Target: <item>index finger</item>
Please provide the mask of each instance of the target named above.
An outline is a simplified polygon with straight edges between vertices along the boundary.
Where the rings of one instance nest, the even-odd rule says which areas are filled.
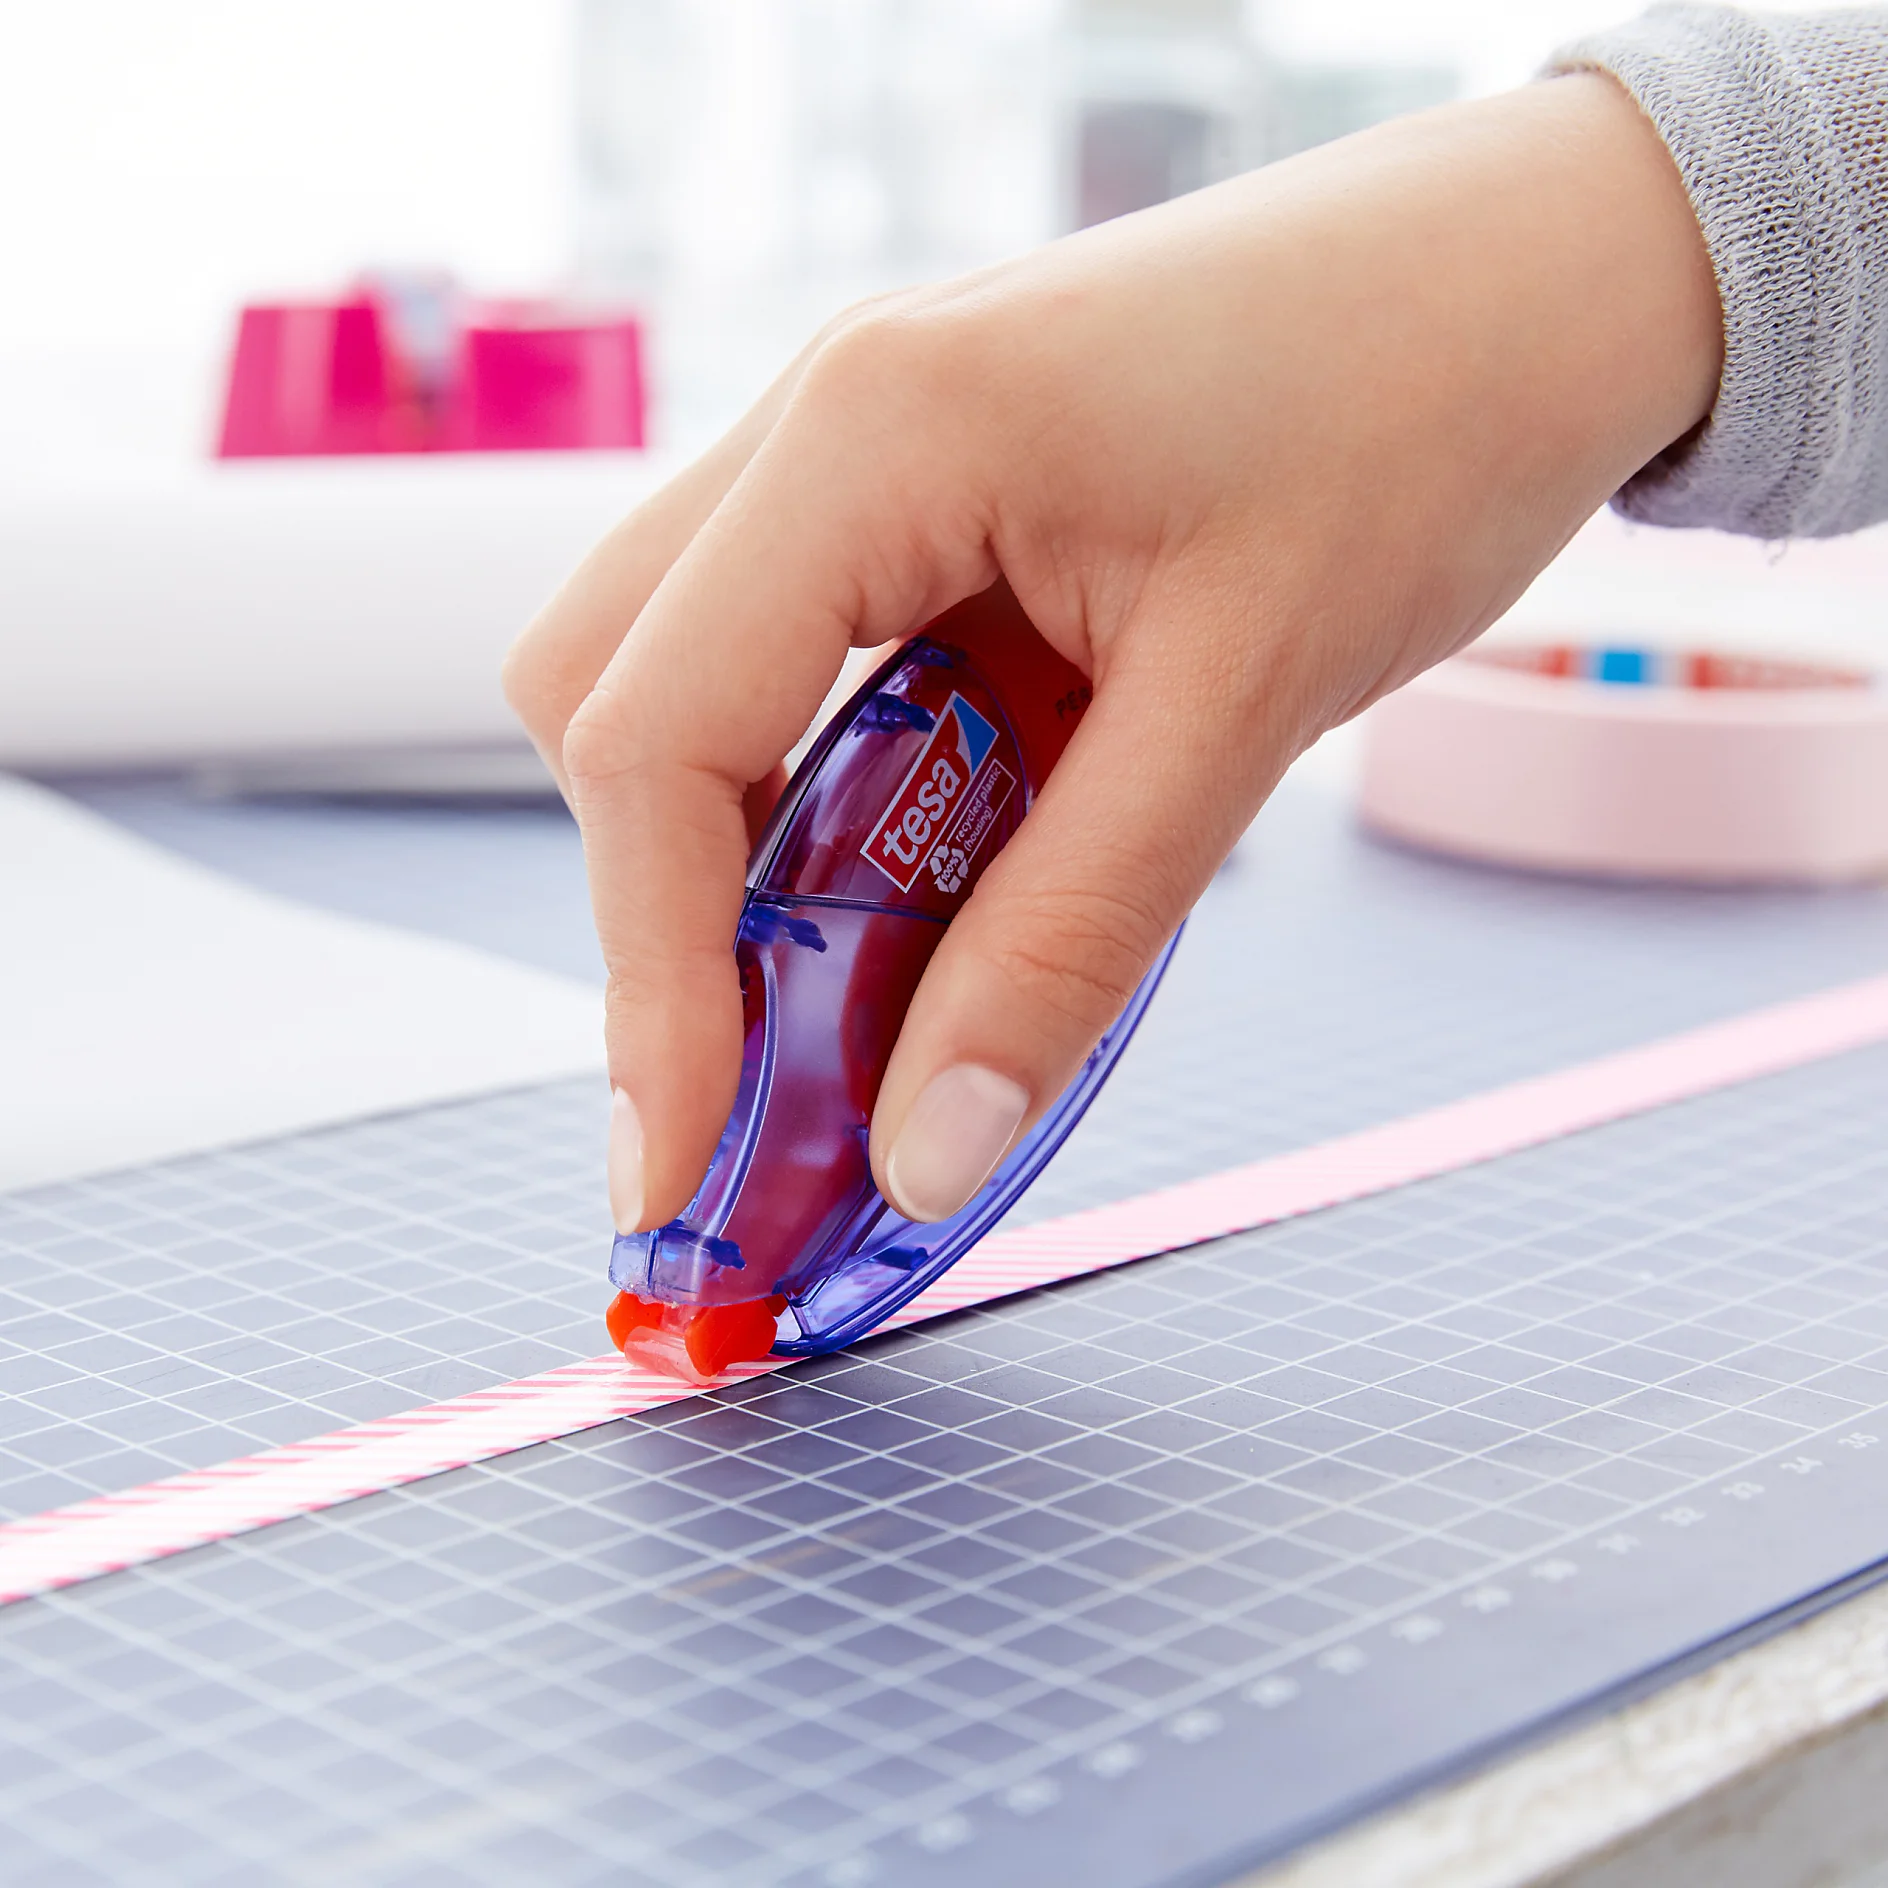
[[[981,524],[943,501],[936,459],[905,452],[901,410],[868,345],[849,339],[813,365],[770,436],[660,584],[571,723],[562,755],[582,836],[608,981],[605,1028],[612,1084],[611,1197],[620,1230],[657,1226],[679,1213],[697,1188],[737,1095],[742,1005],[732,949],[749,849],[741,797],[781,761],[813,718],[852,645],[889,642],[995,575]]]

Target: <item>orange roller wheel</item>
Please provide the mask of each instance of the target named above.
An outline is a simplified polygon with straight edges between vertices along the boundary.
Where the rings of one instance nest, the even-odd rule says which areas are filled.
[[[784,1307],[784,1299],[772,1298],[722,1306],[707,1307],[697,1312],[687,1328],[684,1342],[689,1359],[704,1378],[715,1378],[733,1364],[767,1357],[776,1341],[778,1311]]]
[[[618,1293],[606,1312],[606,1323],[612,1342],[619,1351],[623,1350],[631,1335],[637,1330],[661,1324],[663,1313],[662,1306],[647,1303],[625,1291]]]

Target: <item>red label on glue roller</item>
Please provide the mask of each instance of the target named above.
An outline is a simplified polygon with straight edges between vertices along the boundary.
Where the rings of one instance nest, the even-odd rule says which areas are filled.
[[[984,838],[1014,779],[992,755],[999,731],[954,691],[927,741],[865,845],[863,855],[902,891],[909,891],[920,868],[928,864],[943,890],[956,890],[945,878],[963,879],[963,867]],[[978,816],[973,831],[963,832],[964,816],[974,808]]]

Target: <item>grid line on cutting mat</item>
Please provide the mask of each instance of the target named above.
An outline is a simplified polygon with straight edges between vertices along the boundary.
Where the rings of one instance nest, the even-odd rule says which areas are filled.
[[[151,1819],[173,1814],[181,1778],[229,1867],[266,1865],[286,1880],[514,1880],[523,1853],[493,1835],[525,1829],[546,1878],[669,1882],[894,1879],[900,1862],[985,1864],[993,1815],[1020,1832],[1054,1825],[1068,1772],[1156,1738],[1191,1751],[1279,1715],[1239,1694],[1325,1656],[1332,1684],[1355,1682],[1344,1657],[1400,1621],[1460,1617],[1460,1597],[1491,1585],[1888,1406],[1888,1272],[1867,1227],[1888,1197],[1888,1164],[1869,1128],[1888,1104],[1888,1053],[1867,1051],[1409,1189],[868,1345],[858,1352],[359,1505],[346,1528],[315,1519],[29,1609],[0,1643],[27,1689],[0,1692],[0,1714],[65,1763],[0,1791],[13,1839],[108,1858],[118,1880],[200,1878],[139,1870]],[[156,1745],[149,1767],[79,1748],[103,1715]],[[91,1787],[132,1806],[82,1824],[72,1815],[73,1762]],[[335,1792],[366,1753],[386,1773],[352,1805]]]
[[[888,1321],[890,1330],[1043,1286],[1372,1195],[1785,1068],[1793,1068],[1888,1037],[1888,978],[1877,977],[1504,1088],[1317,1147],[1036,1227],[1005,1231],[987,1240],[946,1280]],[[608,1354],[488,1389],[41,1514],[0,1531],[0,1602],[110,1572],[665,1405],[692,1393],[677,1381],[622,1367]],[[733,1374],[736,1382],[760,1373],[750,1366]]]
[[[599,1236],[590,1198],[600,1142],[592,1085],[573,1082],[150,1170],[0,1200],[0,1516],[15,1517],[480,1388],[485,1389],[596,1350]],[[442,1170],[472,1182],[452,1192],[435,1185]]]
[[[1888,1096],[1888,1063],[1870,1051],[1349,1207],[879,1340],[850,1354],[16,1607],[0,1618],[0,1880],[23,1884],[648,1882],[670,1888],[1086,1880],[1096,1888],[1142,1888],[1268,1850],[1866,1561],[1835,1523],[1866,1513],[1884,1322],[1875,1234],[1888,1191],[1865,1132]],[[128,1454],[183,1467],[489,1382],[595,1349],[603,1235],[597,1098],[566,1084],[0,1201],[0,1371],[61,1366],[67,1396],[131,1372],[136,1401],[76,1414],[89,1455],[13,1454],[0,1513],[122,1484]],[[1240,867],[1214,885],[1131,1059],[1028,1204],[1041,1217],[1254,1159],[1878,968],[1888,951],[1888,899],[1632,893],[1463,872],[1360,846],[1283,794]],[[207,1318],[189,1382],[143,1356],[88,1369],[14,1320],[73,1317],[81,1346],[182,1316]],[[1543,1665],[1568,1607],[1610,1631],[1677,1595],[1687,1617],[1596,1662]],[[349,1381],[303,1380],[265,1352],[297,1326],[358,1365]],[[1794,1541],[1808,1554],[1762,1590],[1711,1585]]]
[[[576,1081],[0,1199],[0,1519],[15,1518],[504,1382],[594,1353],[602,1299],[601,1096]],[[1803,903],[1768,894],[1690,895],[1560,886],[1453,871],[1358,846],[1284,795],[1248,856],[1204,898],[1165,990],[1110,1088],[1026,1200],[1022,1220],[1042,1219],[1307,1144],[1875,967],[1888,950],[1888,899],[1868,892]]]

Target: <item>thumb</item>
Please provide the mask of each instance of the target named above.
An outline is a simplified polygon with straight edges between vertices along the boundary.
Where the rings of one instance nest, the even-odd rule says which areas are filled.
[[[881,1190],[901,1214],[923,1222],[949,1217],[975,1194],[1008,1150],[1057,1098],[1122,1009],[1297,750],[1300,718],[1287,706],[1296,691],[1226,678],[1253,666],[1251,623],[1176,620],[1169,614],[1154,633],[1129,625],[1097,666],[1094,701],[1035,805],[945,935],[911,1004],[879,1094],[872,1127],[872,1162]]]

